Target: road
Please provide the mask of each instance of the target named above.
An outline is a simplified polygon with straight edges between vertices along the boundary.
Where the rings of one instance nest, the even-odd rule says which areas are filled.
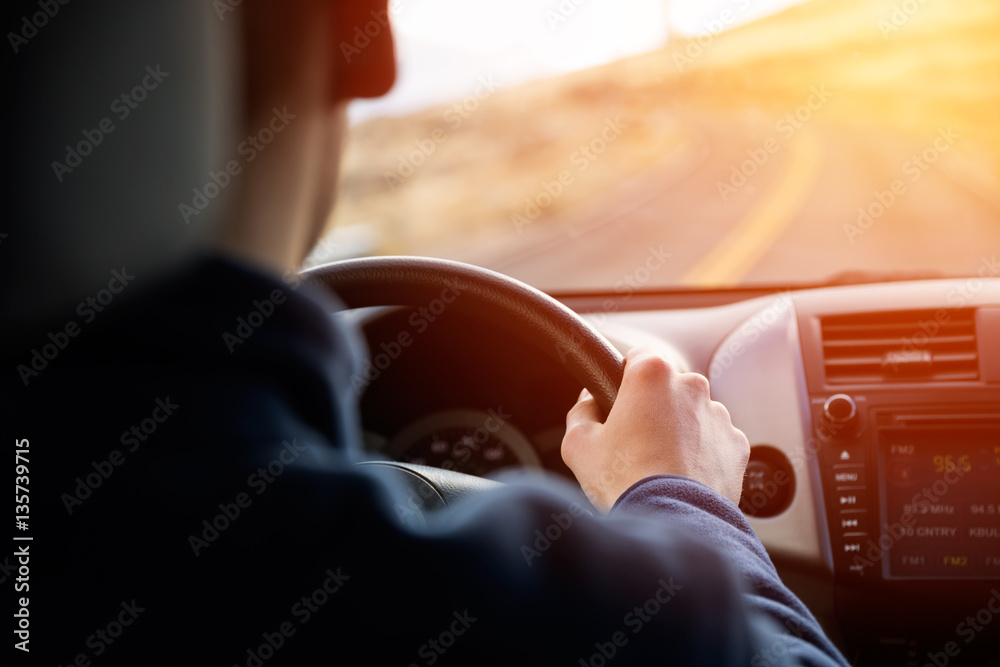
[[[716,118],[692,122],[681,147],[650,169],[630,177],[556,217],[540,219],[517,234],[512,230],[471,240],[467,246],[450,251],[449,256],[499,271],[541,288],[556,291],[609,290],[627,280],[644,288],[685,285],[780,284],[821,281],[844,271],[938,272],[944,274],[975,274],[987,259],[1000,254],[1000,203],[994,183],[964,153],[975,145],[956,128],[929,128],[923,137],[897,137],[872,129],[845,128],[813,120],[797,127],[766,124],[753,130],[739,123]],[[652,261],[650,257],[667,255],[667,261]]]

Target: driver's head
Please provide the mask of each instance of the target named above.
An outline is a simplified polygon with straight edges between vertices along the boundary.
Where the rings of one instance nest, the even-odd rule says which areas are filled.
[[[67,318],[81,299],[105,286],[111,272],[124,266],[142,282],[149,285],[204,247],[218,246],[249,261],[280,272],[298,265],[318,238],[333,206],[345,104],[350,98],[382,95],[391,87],[395,71],[386,0],[99,0],[67,4],[18,0],[4,7],[10,69],[5,70],[4,153],[8,166],[2,187],[9,209],[0,233],[1,318],[11,325],[37,329]]]

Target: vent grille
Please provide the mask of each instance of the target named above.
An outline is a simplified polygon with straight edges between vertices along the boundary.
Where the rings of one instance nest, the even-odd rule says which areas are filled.
[[[821,319],[825,376],[828,384],[871,384],[889,382],[936,382],[977,380],[979,376],[974,308],[957,309],[898,311],[828,316]]]

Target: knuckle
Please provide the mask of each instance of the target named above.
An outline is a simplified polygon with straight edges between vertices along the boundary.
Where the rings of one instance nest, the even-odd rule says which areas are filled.
[[[580,450],[584,448],[586,443],[590,436],[590,430],[586,425],[578,424],[568,428],[562,441],[561,452],[563,459],[568,463],[577,456]]]
[[[728,409],[723,403],[713,400],[712,405],[715,410],[731,424],[732,422],[731,415],[728,410]]]
[[[750,446],[748,438],[743,432],[743,431],[734,427],[733,429],[734,433],[734,437],[744,466],[748,463],[750,454]]]
[[[661,382],[667,380],[673,372],[673,368],[668,360],[659,355],[651,353],[643,353],[629,358],[626,368],[626,372],[635,376],[640,380],[644,382]]]
[[[692,389],[701,394],[706,396],[710,394],[710,385],[708,379],[703,375],[699,373],[684,373],[681,377],[684,382]]]

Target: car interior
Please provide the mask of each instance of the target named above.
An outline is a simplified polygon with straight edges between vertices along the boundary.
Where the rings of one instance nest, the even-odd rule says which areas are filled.
[[[870,0],[749,3],[515,3],[501,7],[441,1],[391,5],[398,40],[399,83],[386,100],[353,104],[337,213],[303,275],[336,291],[366,338],[371,357],[356,380],[368,454],[446,504],[518,475],[546,474],[574,478],[559,456],[566,414],[585,385],[605,410],[613,403],[624,351],[651,344],[686,371],[702,373],[752,446],[740,505],[787,585],[803,600],[853,665],[1000,664],[1000,169],[1000,136],[997,125],[1000,8],[988,2],[885,2]]]
[[[576,482],[560,453],[567,413],[585,386],[606,413],[615,402],[625,352],[637,346],[653,346],[682,370],[703,374],[751,446],[740,505],[787,586],[804,602],[852,665],[1000,665],[1000,122],[1000,3],[985,0],[390,0],[399,71],[395,88],[384,98],[351,102],[336,204],[326,233],[302,268],[302,279],[331,289],[347,307],[334,315],[359,327],[369,358],[350,380],[360,400],[366,465],[404,482],[426,510],[443,507],[507,481],[542,475]],[[213,126],[187,127],[203,103],[222,116],[219,74],[204,67],[212,53],[160,37],[149,41],[170,65],[163,91],[147,88],[150,104],[118,122],[117,134],[27,219],[67,219],[65,204],[78,202],[89,218],[55,233],[25,226],[22,257],[7,257],[2,309],[12,329],[36,314],[23,303],[57,303],[55,277],[81,247],[100,274],[78,278],[83,286],[107,281],[106,266],[119,266],[118,244],[137,237],[163,255],[135,261],[145,272],[184,254],[224,206],[211,206],[182,220],[175,195],[208,182],[153,182],[112,199],[92,196],[105,181],[126,183],[144,148],[127,137],[164,134],[192,150],[163,173],[205,174],[218,166],[199,152],[230,155],[233,137]],[[136,4],[101,29],[127,34],[135,57],[99,52],[93,80],[81,80],[44,52],[33,65],[39,88],[74,95],[93,85],[98,106],[59,104],[64,126],[87,128],[109,111],[104,96],[148,76],[136,63],[148,44],[132,35],[211,33],[233,25],[231,13],[197,24],[171,24]],[[65,136],[33,137],[31,166],[51,181],[51,156],[64,156]],[[168,222],[140,231],[131,212],[148,211]],[[197,93],[177,101],[164,92],[183,80]],[[53,20],[44,34],[57,43],[69,23]],[[373,19],[343,51],[362,50]],[[759,665],[776,664],[781,657],[762,654]],[[91,237],[97,219],[108,236]]]

